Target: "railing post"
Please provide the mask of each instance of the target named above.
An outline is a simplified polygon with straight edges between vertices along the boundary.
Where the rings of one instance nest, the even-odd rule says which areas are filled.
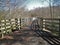
[[[45,21],[45,28],[44,26],[45,30],[47,26],[46,23],[46,18]]]
[[[0,24],[0,33],[1,33],[1,22]],[[0,35],[1,35],[1,34],[0,34]]]
[[[0,33],[1,37],[0,38],[3,38],[4,37],[3,30],[1,28],[1,19],[0,22]]]
[[[18,28],[18,20],[19,19],[15,18],[16,30],[20,30]]]
[[[21,17],[20,19],[20,30],[21,28]]]
[[[41,18],[40,22],[41,30],[43,30],[43,18]]]
[[[6,23],[6,18],[4,21],[5,26],[4,24],[5,30],[6,35],[7,34]]]
[[[2,24],[3,22],[5,28],[5,19],[2,23],[2,19],[1,21],[1,38],[4,38],[4,35],[5,31],[4,33],[5,29],[2,29]]]
[[[12,27],[12,23],[11,19],[9,19],[10,27],[12,33],[12,29],[14,29]]]
[[[59,38],[60,36],[60,18],[59,20]]]

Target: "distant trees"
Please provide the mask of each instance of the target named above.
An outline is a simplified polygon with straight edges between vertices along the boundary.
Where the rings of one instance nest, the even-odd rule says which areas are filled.
[[[44,2],[47,2],[49,4],[49,7],[46,7],[44,8],[43,6],[42,8],[38,8],[34,10],[29,11],[24,9],[24,5],[25,5],[24,1],[26,1],[26,0],[16,0],[14,2],[11,2],[11,0],[0,0],[0,19],[2,19],[2,18],[14,18],[17,17],[18,18],[18,17],[22,17],[22,16],[31,16],[31,17],[40,16],[40,17],[46,17],[49,16],[50,18],[56,18],[56,17],[59,17],[60,18],[60,0],[40,0],[41,1],[40,3],[42,3],[42,6]],[[22,5],[21,7],[20,5]],[[19,1],[21,1],[19,2]],[[20,3],[21,2],[21,4]],[[23,3],[24,3],[24,4]],[[23,4],[23,5],[22,5]],[[46,10],[46,11],[45,11]]]
[[[57,17],[60,18],[60,0],[53,0],[53,4],[52,5],[53,5],[53,16],[55,18]],[[55,8],[56,5],[57,9]],[[55,9],[57,12],[55,12]],[[54,12],[55,12],[55,13]]]
[[[3,8],[6,6],[2,3],[4,3],[4,0],[0,0],[0,20],[1,20],[3,16],[4,18],[5,10]]]
[[[49,5],[50,14],[50,18],[60,18],[60,10],[59,12],[60,8],[60,0],[41,0],[42,2],[46,1]]]

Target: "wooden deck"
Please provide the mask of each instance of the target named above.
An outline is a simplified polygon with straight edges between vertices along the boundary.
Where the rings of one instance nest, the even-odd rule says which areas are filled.
[[[6,38],[2,39],[0,39],[0,45],[51,45],[45,41],[45,40],[40,37],[38,37],[38,34],[35,34],[37,33],[32,30],[19,30],[21,31],[16,31],[11,34],[8,35],[8,38],[10,35],[13,39]]]

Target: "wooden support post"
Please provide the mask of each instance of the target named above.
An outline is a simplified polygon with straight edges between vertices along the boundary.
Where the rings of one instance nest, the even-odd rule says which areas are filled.
[[[13,27],[12,29],[11,19],[9,19],[10,27],[11,30],[10,31],[12,32]]]
[[[21,17],[20,19],[20,30],[21,28]]]
[[[0,33],[1,37],[0,38],[3,38],[3,30],[1,28],[1,20],[0,22]]]
[[[18,25],[18,20],[19,19],[15,18],[16,30],[19,30]]]
[[[59,38],[60,36],[60,18],[59,20]]]
[[[41,29],[42,31],[43,29],[43,21],[42,17],[40,21]]]
[[[44,22],[45,22],[44,26],[45,25],[45,27],[44,27],[46,30],[47,24],[46,26],[46,18]]]
[[[1,38],[4,38],[4,33],[5,33],[3,28],[2,30],[2,23],[4,24],[4,28],[5,26],[5,20],[3,20],[3,22],[2,21],[1,19]]]
[[[4,21],[5,27],[4,25],[5,29],[6,30],[4,30],[7,35],[6,23],[6,18]]]
[[[1,36],[1,21],[0,23],[0,34]],[[1,38],[2,37],[0,37],[0,38]]]

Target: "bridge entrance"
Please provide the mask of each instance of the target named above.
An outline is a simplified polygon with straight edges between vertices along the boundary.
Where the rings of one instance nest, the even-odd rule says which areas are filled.
[[[33,17],[35,18],[22,18],[16,19],[18,18],[14,19],[10,19],[6,20],[6,19],[0,21],[0,30],[1,34],[0,35],[2,38],[6,35],[9,35],[15,37],[13,38],[17,37],[18,40],[21,36],[23,37],[26,36],[28,37],[29,36],[41,37],[50,44],[52,45],[57,44],[55,45],[60,44],[60,36],[59,38],[60,32],[60,27],[59,29],[60,25],[60,19],[56,19],[44,18],[37,18]],[[19,38],[19,36],[20,36],[20,37]]]

